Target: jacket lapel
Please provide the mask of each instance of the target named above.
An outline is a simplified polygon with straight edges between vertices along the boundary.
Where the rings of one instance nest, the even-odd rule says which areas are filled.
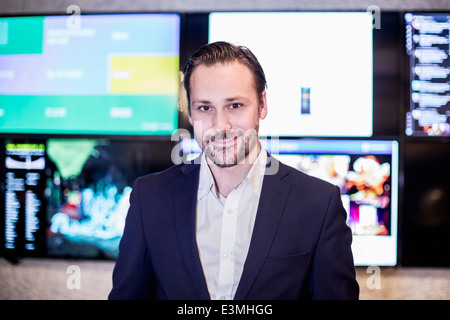
[[[259,204],[249,250],[242,274],[235,296],[234,300],[241,300],[245,299],[263,264],[268,254],[282,215],[290,188],[289,184],[281,180],[288,172],[284,166],[272,157],[268,158],[271,163],[276,162],[279,167],[278,172],[274,175],[265,175],[261,192]]]
[[[173,199],[175,214],[175,224],[180,248],[197,295],[198,299],[203,300],[210,299],[198,251],[196,239],[196,212],[197,194],[199,179],[199,171],[200,165],[191,164],[180,167],[183,175],[174,181],[175,185],[175,191]]]

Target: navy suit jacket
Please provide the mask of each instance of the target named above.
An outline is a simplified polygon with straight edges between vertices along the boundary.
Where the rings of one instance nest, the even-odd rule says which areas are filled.
[[[249,250],[234,300],[329,299],[358,299],[359,288],[355,278],[355,271],[351,249],[352,234],[345,222],[346,216],[337,187],[285,165],[269,156],[269,161],[280,165],[275,175],[265,175]],[[199,255],[196,240],[196,207],[200,164],[180,164],[163,171],[136,179],[130,199],[130,206],[118,257],[113,274],[113,288],[108,299],[161,299],[190,300],[210,298]]]

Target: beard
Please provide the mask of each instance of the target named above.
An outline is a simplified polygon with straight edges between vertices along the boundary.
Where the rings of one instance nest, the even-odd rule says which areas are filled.
[[[257,143],[258,137],[258,126],[253,129],[249,129],[245,131],[243,129],[219,131],[215,131],[210,133],[207,132],[201,141],[202,150],[205,154],[214,164],[220,168],[229,168],[241,163],[247,163],[245,160]]]

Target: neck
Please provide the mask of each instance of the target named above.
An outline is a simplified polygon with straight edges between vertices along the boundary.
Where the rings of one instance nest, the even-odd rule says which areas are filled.
[[[258,141],[253,148],[249,153],[242,161],[235,165],[231,167],[227,167],[223,168],[216,166],[211,160],[207,159],[208,164],[211,170],[215,183],[216,187],[216,191],[225,197],[241,183],[245,179],[252,167],[256,160],[258,156],[260,151],[260,146]]]

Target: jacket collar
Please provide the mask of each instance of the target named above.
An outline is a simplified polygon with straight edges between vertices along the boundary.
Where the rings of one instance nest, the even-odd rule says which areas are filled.
[[[192,284],[196,292],[198,300],[206,300],[210,298],[199,255],[196,239],[196,204],[199,179],[199,174],[200,164],[192,164],[181,165],[181,169],[182,174],[174,181],[175,185],[175,192],[173,196],[173,200],[175,216],[175,226],[179,244],[185,264],[192,281]]]
[[[289,192],[290,184],[282,180],[288,173],[287,169],[276,159],[268,155],[266,169],[254,227],[249,250],[242,275],[235,296],[235,300],[245,299],[268,254],[281,218]],[[196,239],[196,214],[197,194],[199,182],[200,165],[192,163],[181,166],[182,175],[174,181],[176,191],[174,195],[175,225],[180,248],[198,298],[199,299],[206,299],[210,298],[199,255]]]
[[[234,298],[236,300],[242,300],[246,298],[268,254],[282,216],[291,185],[282,179],[288,174],[286,167],[273,157],[269,156],[266,168],[266,173],[263,184],[254,227],[249,249],[241,278]]]

